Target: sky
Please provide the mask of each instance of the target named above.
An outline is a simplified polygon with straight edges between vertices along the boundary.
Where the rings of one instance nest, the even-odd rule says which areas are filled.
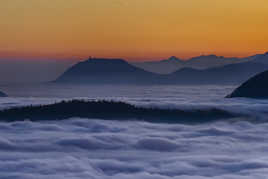
[[[262,0],[52,0],[0,0],[0,58],[11,59],[17,58],[38,59],[74,59],[80,59],[88,56],[101,57],[118,57],[133,60],[161,59],[173,55],[183,58],[187,58],[203,54],[214,54],[226,56],[246,56],[265,52],[268,48],[268,0]]]

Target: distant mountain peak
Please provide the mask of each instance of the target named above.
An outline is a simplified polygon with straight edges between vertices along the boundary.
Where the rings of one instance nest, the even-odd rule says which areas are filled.
[[[167,59],[170,61],[180,61],[180,59],[175,56],[172,56]]]
[[[159,62],[181,62],[183,61],[175,56],[172,56],[167,59],[162,60]]]

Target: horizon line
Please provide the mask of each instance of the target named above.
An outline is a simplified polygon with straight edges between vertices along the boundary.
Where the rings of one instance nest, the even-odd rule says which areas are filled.
[[[81,61],[86,60],[90,58],[95,59],[99,59],[103,58],[108,59],[121,59],[126,61],[137,62],[150,62],[164,60],[170,59],[171,57],[175,57],[180,60],[187,61],[194,58],[205,56],[214,56],[226,58],[236,58],[241,59],[253,56],[263,54],[267,54],[268,52],[268,48],[265,52],[265,50],[261,50],[257,52],[247,53],[247,55],[222,55],[218,53],[213,53],[208,52],[202,53],[201,52],[196,55],[191,55],[187,57],[181,57],[178,55],[160,55],[157,57],[152,56],[150,57],[145,56],[141,57],[130,57],[122,55],[92,55],[72,55],[58,54],[54,55],[36,54],[27,54],[17,55],[11,54],[5,55],[1,55],[1,51],[0,54],[0,60],[30,60],[28,61],[35,60],[62,60],[77,61]]]

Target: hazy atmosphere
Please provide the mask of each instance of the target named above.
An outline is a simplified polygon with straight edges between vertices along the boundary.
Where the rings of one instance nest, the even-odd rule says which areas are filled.
[[[227,0],[223,1],[203,0],[181,0],[177,1],[171,0],[92,0],[88,1],[80,0],[56,0],[52,1],[42,0],[29,0],[25,1],[19,0],[0,0],[0,62],[1,84],[10,81],[15,83],[30,82],[50,81],[57,77],[75,61],[80,61],[89,57],[123,58],[128,61],[148,61],[166,59],[173,55],[185,60],[197,56],[214,54],[219,56],[234,57],[245,57],[266,52],[268,41],[266,18],[268,18],[268,2],[264,0],[257,0],[253,2],[249,0]]]
[[[268,23],[268,0],[262,0],[29,0],[0,0],[0,179],[7,179],[241,179],[266,179],[268,174],[268,132]]]

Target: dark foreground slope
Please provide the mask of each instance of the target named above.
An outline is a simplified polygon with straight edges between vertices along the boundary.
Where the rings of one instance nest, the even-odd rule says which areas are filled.
[[[0,91],[0,97],[7,97],[7,93],[6,95],[5,93]]]
[[[229,95],[227,97],[233,98],[234,97],[241,97],[260,98],[268,98],[268,71],[265,71],[251,78],[236,89]]]
[[[37,106],[20,107],[8,109],[0,111],[0,121],[12,121],[23,120],[28,119],[33,121],[48,120],[58,120],[67,119],[73,117],[90,118],[94,118],[110,120],[141,120],[154,122],[187,123],[192,123],[207,122],[218,119],[223,119],[229,118],[237,116],[231,113],[218,109],[186,110],[169,109],[149,108],[137,107],[133,105],[121,102],[105,101],[90,101],[72,100],[74,101],[64,102],[49,105]]]
[[[78,63],[69,69],[56,80],[56,82],[61,83],[77,83],[100,84],[133,84],[131,83],[138,84],[151,83],[155,82],[158,78],[158,74],[151,73],[133,66],[121,59],[88,59],[88,60]]]
[[[8,96],[4,93],[0,91],[0,97],[6,97]]]

